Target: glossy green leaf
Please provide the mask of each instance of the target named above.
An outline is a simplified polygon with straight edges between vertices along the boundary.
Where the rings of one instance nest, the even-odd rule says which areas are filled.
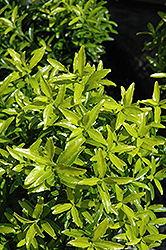
[[[66,203],[64,204],[58,204],[52,207],[51,210],[54,210],[52,212],[53,214],[57,214],[62,213],[71,209],[72,208],[72,204],[70,203]]]
[[[89,128],[87,131],[87,132],[90,137],[91,138],[96,141],[105,145],[107,145],[107,143],[102,134],[97,129]]]
[[[119,184],[117,185],[122,185],[130,183],[134,181],[134,178],[128,177],[106,177],[105,179],[104,177],[104,182],[110,185]]]
[[[115,183],[115,188],[116,194],[118,201],[122,201],[123,199],[123,192],[121,188],[116,184]]]
[[[26,247],[29,248],[32,242],[31,242],[34,237],[36,233],[35,228],[33,223],[29,228],[26,234],[26,239],[25,237],[26,241]]]
[[[63,71],[67,71],[64,65],[61,64],[61,63],[54,59],[50,58],[48,58],[47,61],[57,70]]]
[[[61,153],[58,159],[58,163],[64,163],[66,165],[71,165],[74,161],[78,155],[82,150],[81,145],[85,142],[85,138],[81,135],[79,136],[78,136],[72,140],[67,143],[66,146],[65,150]]]
[[[15,230],[12,224],[4,223],[0,223],[0,233],[2,234],[6,234],[15,233]]]
[[[93,177],[92,178],[88,178],[80,181],[79,184],[80,185],[84,185],[93,186],[97,184],[100,180],[99,178]]]
[[[162,196],[163,194],[163,189],[160,182],[155,178],[154,180],[155,184],[159,191]]]
[[[134,128],[130,125],[124,122],[123,125],[128,133],[132,136],[136,138],[138,137],[138,134]]]
[[[62,164],[57,164],[56,169],[59,173],[71,176],[77,176],[82,175],[88,170],[79,168],[69,166]]]
[[[40,62],[43,57],[44,53],[45,53],[46,47],[44,46],[40,48],[36,50],[35,49],[33,56],[30,61],[30,69],[34,68],[38,63],[39,62]]]
[[[34,208],[34,206],[28,201],[24,199],[21,201],[20,200],[18,201],[20,206],[21,206],[24,211],[26,211],[27,214],[32,217],[33,212]]]
[[[72,206],[71,210],[71,214],[75,223],[77,226],[82,228],[83,227],[83,223],[81,219],[78,211],[76,207],[74,206]]]
[[[82,95],[82,93],[84,89],[84,85],[79,83],[76,83],[74,89],[74,101],[75,103],[79,102],[80,99]]]
[[[166,223],[166,218],[157,218],[159,219],[152,220],[151,219],[150,224],[159,225],[165,225]]]
[[[51,161],[53,160],[55,153],[55,148],[54,144],[53,139],[52,137],[49,137],[45,145],[45,150],[48,157]]]
[[[156,81],[154,85],[154,89],[152,99],[157,103],[159,103],[160,99],[160,91],[158,82]]]
[[[100,195],[102,202],[107,213],[114,212],[111,206],[110,196],[107,188],[105,187],[103,191],[103,188],[98,185],[98,187],[97,185],[98,191]]]
[[[73,112],[69,110],[63,108],[59,108],[60,110],[68,121],[72,123],[77,126],[78,126],[78,123],[80,119],[76,114],[76,113]]]
[[[109,223],[109,219],[105,218],[96,228],[94,232],[93,241],[97,241],[98,240],[106,233]]]
[[[101,249],[116,250],[125,248],[124,247],[124,246],[118,243],[113,242],[109,241],[100,240],[96,241],[94,242],[96,243],[94,243],[96,247],[99,247]]]
[[[78,53],[77,60],[77,68],[80,76],[84,75],[83,74],[84,69],[86,61],[85,50],[84,46],[82,46]]]
[[[144,241],[148,243],[151,243],[155,241],[158,241],[166,239],[166,235],[162,234],[150,234],[152,235],[147,235],[144,237],[143,238]]]
[[[40,82],[39,81],[41,88],[42,91],[47,97],[51,98],[52,96],[52,90],[50,85],[48,81],[47,83],[47,79],[46,81],[45,79],[41,77]]]
[[[70,237],[76,237],[76,238],[80,237],[84,235],[84,231],[83,231],[79,229],[73,229],[69,228],[71,229],[67,229],[63,231],[62,232],[62,233]]]
[[[47,220],[41,220],[41,223],[40,221],[42,229],[47,233],[53,238],[56,238],[56,234],[54,230],[50,224]]]
[[[27,219],[21,216],[15,212],[14,211],[14,215],[19,221],[23,223],[27,223],[30,224],[34,222],[34,221]]]
[[[93,124],[96,120],[100,111],[100,110],[102,107],[105,101],[106,100],[103,100],[100,102],[95,106],[93,108],[88,114],[87,120],[86,124],[83,125],[85,125],[85,129],[88,130]]]
[[[34,188],[42,184],[46,181],[50,179],[49,178],[53,176],[53,172],[51,168],[49,167],[45,167],[47,168],[37,166],[37,167],[34,168],[25,179],[24,184],[26,188]]]
[[[42,238],[44,238],[45,237],[37,223],[34,223],[34,228],[36,232],[36,234]]]
[[[53,165],[53,163],[45,156],[40,156],[38,152],[28,149],[22,148],[16,148],[12,150],[15,153],[25,157],[29,159],[39,163],[42,164],[46,164]],[[9,150],[11,151],[11,149]]]
[[[81,15],[80,17],[76,17],[70,21],[68,25],[70,26],[78,22],[81,18]]]
[[[73,245],[71,246],[77,247],[86,248],[90,246],[92,244],[89,242],[89,238],[83,237],[77,237],[77,238],[68,242],[68,244]]]
[[[142,197],[147,193],[144,192],[140,192],[142,193],[132,194],[129,195],[123,199],[123,203],[127,203],[130,202],[130,203],[136,200],[141,198]]]
[[[107,166],[103,152],[101,148],[99,148],[99,150],[97,152],[97,168],[100,178],[104,178],[105,174],[106,174]]]
[[[138,219],[133,210],[128,206],[124,204],[123,205],[123,209],[125,213],[128,217],[131,217],[137,220],[138,220]]]
[[[147,229],[146,226],[146,219],[144,215],[142,218],[142,220],[140,226],[140,236],[142,237],[145,233]]]
[[[112,163],[118,168],[116,169],[120,169],[119,170],[124,172],[124,168],[123,168],[126,164],[126,163],[115,155],[116,154],[109,153],[109,158]]]
[[[42,197],[40,197],[36,205],[32,215],[33,218],[39,219],[39,218],[41,215],[43,211],[44,202],[44,198]]]

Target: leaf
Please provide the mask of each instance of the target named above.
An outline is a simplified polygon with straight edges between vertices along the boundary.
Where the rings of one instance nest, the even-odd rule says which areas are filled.
[[[148,223],[156,225],[161,225],[159,226],[164,225],[166,224],[166,218],[160,218],[152,220]]]
[[[30,69],[34,68],[38,63],[39,62],[40,62],[45,52],[46,48],[45,46],[44,46],[40,48],[35,50],[36,51],[32,51],[34,52],[33,56],[30,61]]]
[[[14,215],[20,222],[24,223],[28,223],[29,224],[34,223],[34,221],[30,220],[20,216],[20,215],[15,212],[14,211]]]
[[[14,50],[9,48],[8,50],[7,48],[7,50],[10,55],[14,60],[16,62],[22,64],[21,59],[21,57],[19,53],[18,53]]]
[[[51,210],[54,210],[52,212],[53,214],[57,214],[62,213],[71,209],[72,205],[71,203],[67,203],[63,204],[58,204],[52,207]]]
[[[49,82],[45,81],[47,80],[45,79],[42,77],[41,76],[40,83],[41,89],[42,91],[47,97],[52,98],[52,90],[50,85]]]
[[[150,77],[159,78],[165,78],[166,77],[166,73],[154,73],[150,75]]]
[[[96,228],[94,232],[93,241],[97,241],[98,240],[106,233],[109,223],[109,219],[105,218]]]
[[[34,237],[36,233],[35,228],[33,223],[29,228],[26,234],[26,238],[25,236],[26,242],[26,247],[29,248],[32,242],[31,242]]]
[[[21,201],[19,200],[18,202],[20,206],[21,206],[24,211],[26,211],[27,214],[32,217],[33,212],[34,208],[34,206],[28,201],[24,199]]]
[[[90,246],[92,244],[89,242],[89,238],[85,237],[77,237],[77,238],[68,242],[68,244],[73,245],[71,246],[77,247],[86,248]]]
[[[73,111],[68,110],[64,108],[59,108],[59,109],[63,114],[67,120],[77,126],[78,126],[78,123],[80,119]]]
[[[122,185],[127,184],[134,181],[134,178],[128,177],[106,177],[105,179],[104,177],[104,182],[110,185],[119,184],[117,185]]]
[[[37,203],[37,205],[36,205],[32,215],[33,218],[39,219],[43,211],[44,202],[44,198],[42,197],[40,197]]]
[[[95,246],[101,248],[101,249],[116,250],[123,249],[124,247],[124,246],[118,243],[113,242],[109,241],[99,240],[94,242]]]
[[[2,124],[0,121],[0,134],[5,134],[6,131],[14,119],[14,117],[9,117],[9,118],[3,121]]]
[[[25,157],[29,159],[39,163],[42,164],[55,165],[45,156],[40,156],[38,152],[28,149],[22,148],[14,148],[13,151],[15,153]],[[11,152],[11,149],[10,150]]]
[[[78,136],[72,140],[67,143],[66,146],[65,150],[61,153],[57,161],[57,163],[64,163],[65,165],[69,165],[73,164],[73,163],[78,155],[79,155],[84,148],[81,148],[81,145],[85,142],[85,138],[81,135],[79,136]]]
[[[59,173],[71,176],[77,176],[82,175],[88,170],[79,168],[69,166],[62,164],[57,164],[56,168]]]
[[[4,223],[0,223],[0,233],[2,234],[15,233],[15,230],[13,225],[12,224]]]
[[[128,124],[124,122],[123,125],[128,133],[132,136],[136,138],[138,137],[138,134],[134,128]]]
[[[138,220],[138,219],[133,210],[129,207],[124,204],[123,205],[123,209],[126,215],[130,218],[131,217],[137,220]]]
[[[79,102],[80,99],[82,95],[82,93],[84,89],[84,85],[79,83],[76,83],[74,89],[74,101],[75,103]]]
[[[68,25],[70,26],[78,22],[81,18],[81,16],[77,17],[76,17],[70,21]]]
[[[55,149],[53,139],[52,137],[49,137],[45,145],[45,150],[48,157],[51,161],[53,160],[55,153]]]
[[[162,234],[150,234],[152,235],[147,235],[144,237],[143,238],[144,241],[148,243],[151,243],[155,241],[158,241],[166,239],[166,235]]]
[[[124,170],[123,166],[127,165],[126,164],[126,163],[115,155],[111,153],[109,153],[109,158],[110,160],[117,168],[118,169],[123,172],[124,172]]]
[[[41,220],[41,223],[40,221],[42,229],[47,233],[53,238],[55,239],[56,238],[56,234],[54,230],[50,224],[47,220]]]
[[[92,178],[88,178],[80,181],[78,184],[80,185],[84,185],[93,186],[97,184],[100,180],[99,178],[93,177]]]
[[[162,196],[163,194],[163,189],[160,182],[155,178],[154,179],[155,184],[159,191]]]
[[[142,197],[147,193],[144,192],[140,192],[142,193],[132,194],[129,195],[123,199],[123,203],[127,203],[130,202],[130,203],[136,200],[141,198]]]
[[[105,174],[106,174],[107,166],[104,156],[103,152],[101,148],[99,148],[99,150],[97,152],[97,167],[99,175],[100,178],[104,178]]]
[[[104,99],[101,101],[95,106],[93,108],[88,114],[88,120],[85,125],[85,129],[88,130],[93,124],[96,120],[100,111],[100,110],[103,105],[105,101]]]
[[[83,223],[79,215],[79,213],[76,207],[74,206],[72,206],[71,210],[71,214],[75,223],[77,226],[82,228],[83,227]]]
[[[118,201],[122,201],[123,199],[123,192],[120,187],[116,184],[115,183],[115,188],[116,194]]]
[[[107,146],[107,143],[103,136],[97,129],[89,128],[87,131],[88,135],[94,140]]]
[[[51,58],[48,58],[47,60],[54,68],[54,69],[63,71],[67,71],[67,70],[64,65],[63,65],[58,61]]]
[[[76,238],[80,237],[84,235],[84,231],[83,231],[79,229],[73,229],[69,228],[71,229],[67,229],[63,231],[62,232],[62,233],[70,237],[76,237]]]
[[[156,80],[154,87],[154,89],[152,99],[157,103],[159,103],[160,99],[160,91],[158,82]]]
[[[77,68],[80,76],[84,75],[83,74],[84,69],[86,61],[85,50],[84,46],[82,46],[78,53],[77,60]]]
[[[114,212],[116,215],[116,212],[112,209],[110,200],[110,196],[108,190],[106,186],[104,186],[104,189],[98,185],[98,187],[97,185],[98,191],[99,193],[103,204],[106,212],[107,212],[107,214],[111,212]]]
[[[135,83],[132,83],[127,90],[125,95],[124,102],[125,107],[126,106],[130,106],[132,103],[134,91]]]
[[[51,168],[49,167],[45,167],[47,168],[36,166],[38,167],[36,167],[32,170],[31,171],[25,179],[24,184],[26,188],[34,188],[42,184],[44,184],[44,181],[50,180],[48,179],[53,176],[53,172]]]

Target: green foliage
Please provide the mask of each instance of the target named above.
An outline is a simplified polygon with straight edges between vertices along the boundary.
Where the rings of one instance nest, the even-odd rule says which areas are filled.
[[[121,86],[121,101],[116,101],[111,97],[104,94],[104,85],[116,85],[105,78],[110,71],[109,69],[103,69],[103,62],[99,61],[98,66],[87,64],[84,46],[75,55],[73,62],[73,69],[67,68],[54,58],[48,57],[45,67],[39,66],[47,47],[43,46],[33,52],[30,58],[26,59],[25,53],[19,53],[12,49],[8,49],[11,65],[16,69],[0,83],[0,132],[1,154],[0,180],[1,194],[0,225],[1,249],[83,249],[93,250],[106,249],[126,249],[130,246],[134,246],[139,250],[143,250],[159,246],[166,236],[159,233],[159,226],[166,224],[165,218],[158,218],[156,213],[166,211],[162,204],[152,205],[151,202],[155,195],[154,184],[161,194],[164,194],[161,182],[166,176],[165,144],[166,139],[156,134],[159,128],[165,128],[161,122],[162,110],[166,104],[166,100],[160,100],[160,88],[156,81],[151,99],[140,101],[133,103],[134,83],[126,90]]]
[[[148,55],[147,58],[149,63],[151,67],[154,72],[151,76],[152,77],[157,78],[161,80],[160,78],[163,78],[161,83],[160,86],[163,91],[162,92],[164,96],[164,91],[166,88],[165,81],[166,73],[166,47],[165,43],[166,29],[166,13],[159,11],[158,14],[161,19],[159,23],[158,23],[156,27],[154,27],[152,23],[148,23],[147,28],[148,26],[148,31],[146,32],[140,32],[140,34],[147,34],[151,36],[151,41],[146,44],[144,48],[145,49],[149,49],[153,55],[153,57]]]
[[[37,51],[41,47],[45,47],[45,56],[42,61],[43,65],[47,64],[46,61],[48,55],[66,65],[72,63],[72,58],[74,57],[74,53],[80,46],[84,45],[87,50],[89,58],[93,61],[98,61],[101,55],[105,52],[102,43],[104,41],[114,40],[110,35],[117,32],[114,28],[117,24],[110,20],[110,16],[107,9],[104,5],[107,2],[103,1],[91,0],[87,1],[77,0],[66,0],[62,1],[56,0],[53,1],[43,0],[41,1],[33,1],[27,8],[23,5],[17,4],[15,0],[10,4],[8,1],[0,3],[0,57],[1,61],[0,66],[1,69],[13,70],[13,66],[11,61],[8,56],[10,53],[7,49],[13,49],[21,54],[26,48],[26,57],[27,59],[31,58],[31,52],[35,50]]]

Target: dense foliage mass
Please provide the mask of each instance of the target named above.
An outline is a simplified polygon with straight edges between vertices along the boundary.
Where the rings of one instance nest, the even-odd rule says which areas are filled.
[[[74,56],[74,52],[78,50],[80,46],[84,45],[86,47],[89,58],[92,61],[97,61],[104,52],[104,48],[101,43],[104,41],[114,40],[110,35],[118,32],[113,28],[118,25],[110,19],[110,15],[107,9],[104,5],[107,2],[103,1],[91,0],[87,1],[77,0],[58,0],[50,1],[46,0],[38,1],[33,1],[29,6],[20,5],[20,1],[15,1],[11,2],[6,0],[7,1],[1,1],[0,6],[0,44],[1,42],[0,51],[0,69],[14,70],[8,58],[6,58],[8,54],[7,48],[11,48],[19,52],[27,51],[27,58],[31,58],[31,52],[42,46],[46,46],[45,55],[43,59],[44,64],[48,55],[66,65],[72,63],[72,59]]]
[[[68,64],[72,60],[71,66],[64,65],[60,50],[49,44],[49,38],[44,39],[39,31],[44,17],[48,22],[49,31],[53,26],[57,33],[59,24],[55,25],[59,15],[65,14],[67,19],[65,29],[72,37],[75,31],[71,26],[83,23],[84,17],[80,9],[85,10],[94,28],[96,15],[100,13],[101,20],[105,15],[105,10],[101,6],[105,3],[92,0],[86,2],[80,0],[74,9],[74,1],[54,1],[55,7],[52,6],[53,1],[38,7],[38,13],[33,11],[34,4],[20,16],[19,7],[14,2],[5,6],[1,9],[1,36],[3,43],[1,49],[1,71],[6,67],[5,77],[1,74],[0,91],[0,222],[0,249],[5,250],[63,249],[114,250],[135,247],[139,250],[146,250],[160,246],[166,235],[160,233],[159,226],[166,224],[166,219],[161,216],[162,212],[166,212],[166,208],[161,204],[153,204],[156,190],[162,195],[163,189],[161,182],[166,176],[166,162],[165,151],[166,139],[158,134],[158,130],[166,127],[162,124],[163,112],[166,108],[166,99],[160,99],[160,85],[155,81],[152,98],[133,102],[134,88],[134,83],[126,90],[121,86],[121,101],[106,95],[104,91],[104,86],[116,87],[115,83],[106,78],[111,69],[104,69],[102,60],[96,62],[99,58],[97,49],[97,59],[93,57],[92,46],[82,46],[74,56],[74,60],[69,54],[72,47],[68,47]],[[25,39],[22,34],[30,38],[31,31],[25,28],[17,25],[26,20],[26,12],[31,10],[32,20],[37,20],[38,28],[34,30],[30,24],[32,31],[36,30],[35,37],[39,42],[30,41],[25,45]],[[95,64],[87,62],[85,47],[88,55],[95,60]],[[95,18],[90,17],[93,4],[97,4],[97,11],[93,13]],[[98,45],[98,40],[95,40],[93,53]],[[73,9],[65,7],[65,3],[71,4]],[[61,42],[61,31],[56,41]],[[9,34],[13,37],[11,42],[7,39]],[[77,47],[86,40],[79,40]],[[59,52],[60,62],[55,56]],[[17,26],[23,33],[18,34]],[[81,16],[77,16],[79,9]],[[103,29],[101,24],[98,30]],[[50,11],[55,11],[51,16]],[[56,12],[57,18],[53,18]]]
[[[21,249],[67,249],[68,244],[77,248],[100,249],[122,249],[131,245],[143,250],[159,245],[166,236],[159,233],[158,226],[166,223],[166,218],[157,218],[155,213],[165,211],[164,205],[150,205],[154,197],[154,184],[162,195],[163,191],[160,181],[166,176],[165,161],[165,138],[156,135],[157,130],[164,127],[160,122],[162,109],[166,109],[166,100],[160,100],[160,92],[158,82],[155,83],[152,99],[132,103],[134,88],[134,83],[126,90],[121,86],[122,99],[119,103],[111,97],[103,94],[104,85],[115,85],[104,77],[111,71],[104,69],[101,60],[97,67],[86,62],[84,47],[75,55],[72,73],[59,62],[48,57],[48,65],[44,67],[36,66],[42,58],[45,49],[41,47],[26,64],[25,53],[21,55],[11,49],[7,50],[16,69],[1,84],[1,134],[0,138],[1,146],[1,221],[0,228],[2,249],[13,249],[13,244]]]

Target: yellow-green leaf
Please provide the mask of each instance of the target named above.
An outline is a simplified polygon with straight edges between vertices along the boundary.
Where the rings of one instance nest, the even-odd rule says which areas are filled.
[[[52,207],[52,208],[50,209],[54,211],[51,213],[56,214],[62,213],[71,209],[72,205],[71,203],[66,203],[64,204],[58,204]]]

